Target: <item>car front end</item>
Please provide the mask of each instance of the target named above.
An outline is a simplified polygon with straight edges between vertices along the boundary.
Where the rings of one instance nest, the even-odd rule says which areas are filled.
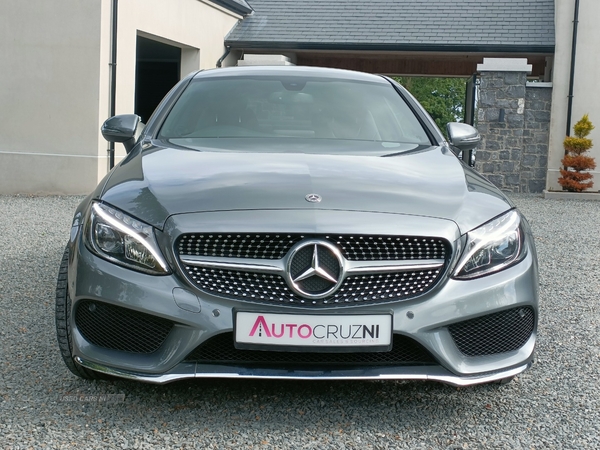
[[[503,194],[458,159],[421,110],[420,125],[429,129],[429,142],[405,143],[342,139],[347,151],[340,152],[340,139],[310,140],[303,130],[285,130],[285,140],[252,135],[251,139],[202,137],[202,141],[161,136],[168,124],[158,111],[131,153],[78,208],[61,270],[64,276],[57,292],[57,326],[64,360],[74,373],[86,377],[104,374],[156,383],[203,377],[305,379],[433,380],[459,386],[508,380],[527,369],[533,361],[538,317],[538,280],[535,248],[528,222]],[[298,71],[291,81],[282,82],[289,92],[297,92]],[[312,98],[294,96],[294,115],[298,106],[313,102]],[[341,76],[334,71],[308,74],[319,77]],[[264,69],[269,77],[290,73]],[[407,95],[403,100],[414,109],[418,108]],[[390,86],[388,79],[368,80]],[[269,102],[279,105],[280,100],[270,95]],[[263,73],[249,68],[252,78]],[[171,111],[168,98],[162,108]],[[256,142],[249,152],[248,141]]]

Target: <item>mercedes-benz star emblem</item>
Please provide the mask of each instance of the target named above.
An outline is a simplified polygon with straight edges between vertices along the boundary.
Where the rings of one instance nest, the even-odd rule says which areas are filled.
[[[315,299],[326,297],[335,291],[343,281],[344,269],[343,258],[340,251],[330,242],[318,239],[307,239],[297,244],[290,252],[287,265],[287,278],[291,289],[298,294],[306,298]]]
[[[313,203],[317,203],[321,202],[322,198],[320,195],[313,193],[305,196],[306,201]]]

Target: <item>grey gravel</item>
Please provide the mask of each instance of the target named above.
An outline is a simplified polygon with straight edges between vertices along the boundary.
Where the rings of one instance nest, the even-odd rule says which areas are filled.
[[[536,362],[532,368],[507,386],[482,386],[460,389],[439,384],[419,382],[309,382],[206,380],[157,386],[124,381],[84,382],[69,374],[59,355],[54,332],[53,296],[57,269],[69,231],[72,212],[82,197],[38,197],[0,196],[0,447],[7,448],[230,448],[377,449],[400,448],[420,449],[557,448],[600,448],[600,202],[546,200],[534,195],[511,195],[530,221],[537,241],[540,264],[541,318]]]

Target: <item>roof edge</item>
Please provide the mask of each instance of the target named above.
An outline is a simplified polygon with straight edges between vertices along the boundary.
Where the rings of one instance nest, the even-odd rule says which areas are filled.
[[[207,0],[210,2],[220,6],[232,12],[245,16],[253,12],[253,9],[247,4],[245,0],[242,0],[244,4],[234,0]]]
[[[226,40],[225,45],[233,49],[258,50],[318,50],[361,51],[404,51],[427,52],[460,52],[489,53],[528,53],[555,54],[555,45],[501,45],[497,44],[465,45],[434,44],[380,43],[326,43],[304,42],[277,42]]]

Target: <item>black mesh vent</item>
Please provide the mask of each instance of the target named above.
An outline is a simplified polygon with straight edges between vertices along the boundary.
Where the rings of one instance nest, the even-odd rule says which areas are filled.
[[[84,300],[78,303],[75,315],[75,324],[85,339],[95,345],[111,349],[135,353],[152,353],[160,347],[168,335],[173,325],[170,321],[128,309],[100,302],[88,300]]]
[[[333,235],[326,236],[291,234],[209,234],[185,234],[180,237],[176,246],[179,255],[188,255],[222,257],[268,259],[282,259],[296,243],[305,238],[323,238],[339,246],[347,260],[408,260],[431,259],[446,259],[448,248],[446,241],[440,238],[395,236]]]
[[[497,354],[517,350],[527,342],[534,330],[535,322],[535,314],[532,307],[527,306],[508,310],[484,316],[451,325],[449,330],[460,352],[467,356],[480,356]]]
[[[442,268],[427,270],[352,276],[346,278],[338,290],[331,295],[323,299],[313,300],[306,299],[297,295],[290,290],[283,278],[279,275],[197,267],[193,266],[184,266],[185,272],[193,283],[204,291],[228,298],[264,303],[290,304],[312,306],[327,306],[362,302],[377,303],[408,299],[423,294],[431,289],[439,278]]]
[[[187,357],[186,361],[204,364],[277,366],[283,369],[296,366],[313,369],[321,367],[343,366],[347,368],[354,366],[360,367],[365,365],[380,366],[415,365],[436,364],[434,358],[417,342],[403,335],[394,335],[392,351],[386,352],[327,353],[241,350],[234,348],[233,333],[222,333],[211,338],[199,346]]]

